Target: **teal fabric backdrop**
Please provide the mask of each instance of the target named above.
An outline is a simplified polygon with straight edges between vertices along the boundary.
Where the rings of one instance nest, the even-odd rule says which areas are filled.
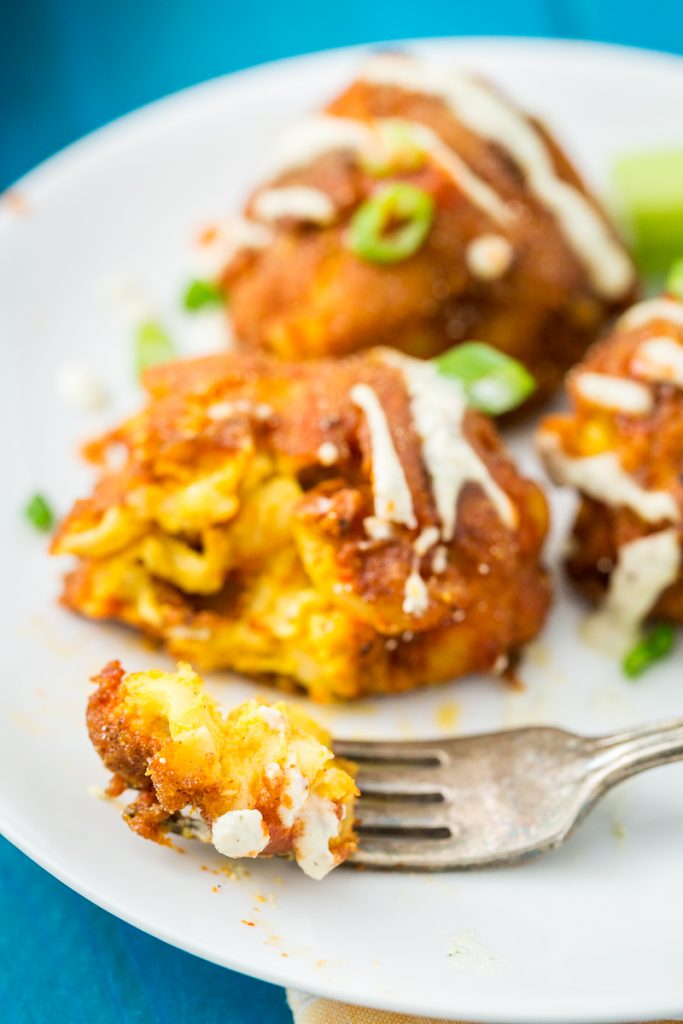
[[[0,190],[47,156],[87,132],[140,105],[195,82],[270,59],[353,43],[422,36],[485,34],[572,37],[636,45],[683,53],[683,12],[679,2],[656,0],[645,5],[615,0],[527,0],[466,4],[457,0],[346,2],[338,9],[315,0],[262,1],[257,5],[211,0],[5,0],[0,21]],[[279,1024],[290,1020],[282,991],[210,965],[141,934],[72,893],[3,841],[0,847],[0,1017],[7,1024],[72,1024]]]

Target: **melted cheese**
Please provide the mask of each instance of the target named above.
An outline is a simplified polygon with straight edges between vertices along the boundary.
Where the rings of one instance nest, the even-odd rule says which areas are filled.
[[[558,484],[575,487],[587,495],[610,506],[624,506],[630,508],[646,522],[679,521],[682,516],[673,495],[665,491],[649,490],[640,486],[622,467],[617,455],[611,451],[588,457],[571,457],[564,452],[557,436],[549,432],[540,432],[537,443],[539,450],[551,479]]]
[[[652,609],[663,591],[676,580],[681,566],[681,543],[678,529],[667,529],[633,541],[620,548],[617,564],[611,576],[604,606],[586,621],[583,632],[588,640],[609,654],[622,655],[637,641],[641,623]]]
[[[252,204],[253,214],[257,219],[270,222],[287,217],[322,225],[327,225],[335,219],[336,213],[335,204],[325,192],[311,187],[299,186],[266,189],[258,193]]]
[[[575,382],[576,389],[582,398],[595,405],[632,415],[644,415],[651,411],[653,404],[653,396],[649,388],[630,379],[604,374],[585,371],[577,375]]]
[[[627,330],[634,329],[648,325],[654,321],[661,320],[677,325],[683,326],[683,303],[673,299],[661,298],[656,298],[635,304],[622,315],[617,325],[620,329]]]
[[[548,148],[541,134],[524,115],[493,90],[466,75],[448,72],[403,56],[388,54],[374,57],[360,74],[365,81],[434,96],[448,105],[456,117],[472,131],[503,148],[520,168],[532,193],[555,217],[568,243],[584,266],[596,291],[605,297],[616,298],[625,292],[633,280],[633,268],[625,251],[599,213],[583,193],[559,176]]]
[[[683,388],[683,346],[672,338],[661,336],[649,339],[640,344],[632,360],[632,369],[637,375],[653,382],[670,384],[679,388]]]
[[[370,436],[372,467],[372,478],[375,516],[382,521],[400,523],[411,528],[417,525],[411,493],[402,465],[394,444],[384,410],[375,391],[366,384],[357,384],[350,390],[350,396],[354,404],[363,411]]]
[[[455,531],[458,500],[462,490],[467,483],[476,483],[480,485],[505,524],[512,527],[516,521],[516,511],[507,495],[494,480],[485,464],[474,450],[463,434],[462,421],[467,406],[463,391],[456,382],[443,376],[429,363],[386,351],[382,358],[401,369],[409,395],[414,427],[421,440],[423,460],[431,481],[435,501],[441,524],[441,535],[446,540],[452,539]]]

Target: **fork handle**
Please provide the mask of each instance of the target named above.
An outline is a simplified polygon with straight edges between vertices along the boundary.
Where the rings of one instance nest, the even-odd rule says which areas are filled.
[[[591,756],[594,770],[599,774],[605,790],[639,772],[683,759],[683,718],[624,732],[587,740],[587,751]]]

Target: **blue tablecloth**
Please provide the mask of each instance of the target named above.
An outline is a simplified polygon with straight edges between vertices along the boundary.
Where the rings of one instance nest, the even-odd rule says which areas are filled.
[[[48,155],[81,135],[142,104],[197,81],[269,59],[358,42],[420,36],[484,34],[571,37],[630,44],[683,53],[683,14],[676,0],[656,0],[645,5],[613,0],[519,0],[513,4],[492,0],[487,5],[438,0],[423,5],[410,0],[375,0],[326,9],[317,0],[263,1],[257,9],[225,0],[58,0],[23,0],[3,7],[0,35],[0,189]],[[119,921],[73,894],[2,840],[0,846],[0,1003],[4,1024],[43,1024],[47,1021],[92,1024],[277,1024],[291,1020],[281,991],[185,955]]]

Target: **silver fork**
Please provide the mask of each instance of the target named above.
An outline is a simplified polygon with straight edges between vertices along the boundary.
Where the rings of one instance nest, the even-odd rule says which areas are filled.
[[[614,785],[641,771],[683,758],[683,719],[600,737],[584,737],[551,727],[533,727],[451,739],[411,742],[334,741],[336,753],[359,764],[358,784],[362,794],[357,808],[360,844],[351,862],[381,869],[437,870],[475,868],[507,864],[556,848],[564,843],[595,803]]]

